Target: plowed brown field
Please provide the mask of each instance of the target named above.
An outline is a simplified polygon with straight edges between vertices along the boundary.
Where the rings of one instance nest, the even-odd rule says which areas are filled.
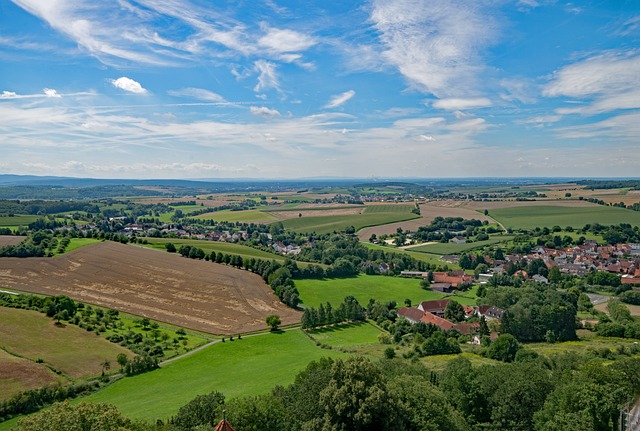
[[[283,305],[258,275],[219,264],[183,258],[178,255],[110,242],[103,242],[84,247],[57,258],[0,258],[0,287],[50,295],[63,294],[80,301],[98,305],[213,334],[231,334],[266,328],[265,319],[268,315],[278,314],[284,324],[299,322],[301,314]]]
[[[8,245],[16,245],[23,241],[26,238],[23,236],[16,236],[4,235],[0,235],[0,247]]]

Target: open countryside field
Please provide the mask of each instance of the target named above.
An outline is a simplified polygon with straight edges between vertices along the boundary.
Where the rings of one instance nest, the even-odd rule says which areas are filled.
[[[23,241],[26,237],[22,236],[0,235],[0,247],[6,246],[9,245],[16,245]]]
[[[406,254],[416,259],[433,264],[438,266],[442,266],[446,265],[450,269],[460,269],[459,266],[460,265],[443,262],[440,255],[412,251],[412,248],[397,248],[392,246],[384,245],[380,245],[368,243],[363,243],[364,246],[371,249],[380,249],[386,251],[384,252],[393,253]]]
[[[130,356],[134,356],[131,352],[124,348],[108,341],[74,325],[57,326],[52,319],[37,311],[0,307],[0,345],[7,351],[31,360],[42,359],[45,363],[37,365],[43,367],[50,366],[60,371],[66,376],[73,379],[86,378],[100,375],[102,368],[102,364],[106,359],[115,364],[118,353],[124,353]],[[0,394],[4,383],[0,380]]]
[[[169,238],[144,238],[150,243],[143,246],[165,251],[165,243],[173,243],[178,250],[182,245],[187,245],[199,248],[208,253],[214,251],[217,253],[221,252],[227,254],[233,254],[241,256],[244,259],[252,258],[268,260],[284,261],[284,256],[270,253],[247,246],[239,244],[215,241],[211,241]]]
[[[462,244],[446,243],[437,243],[414,247],[410,249],[415,252],[429,253],[441,255],[454,254],[460,253],[465,251],[483,247],[485,246],[497,244],[512,240],[514,236],[506,235],[493,235],[489,240],[472,242]]]
[[[307,280],[296,280],[295,283],[305,306],[317,307],[321,303],[330,302],[335,308],[343,301],[346,296],[354,296],[362,306],[366,307],[369,299],[373,298],[382,302],[395,301],[402,307],[406,298],[410,299],[414,305],[424,300],[439,299],[447,296],[447,295],[420,288],[420,279],[383,276],[372,276],[360,274],[356,277],[336,279]]]
[[[280,316],[284,325],[299,322],[300,313],[283,305],[259,276],[252,273],[209,262],[187,259],[180,256],[139,247],[110,242],[105,242],[87,246],[55,259],[43,258],[20,259],[16,258],[3,258],[0,274],[0,286],[18,290],[50,295],[63,294],[77,300],[122,311],[187,328],[214,334],[231,334],[263,329],[266,316],[276,314]]]
[[[16,395],[25,391],[57,383],[65,384],[68,381],[62,377],[58,375],[42,364],[38,364],[31,360],[14,356],[1,349],[0,350],[0,403]]]
[[[411,213],[384,212],[378,213],[369,213],[346,215],[304,217],[291,219],[283,221],[284,229],[300,232],[315,232],[321,234],[336,231],[343,231],[350,226],[354,226],[356,230],[371,226],[381,225],[420,217]]]
[[[460,207],[460,201],[450,201],[435,201],[424,204],[420,204],[421,215],[413,219],[378,226],[368,227],[358,231],[358,236],[361,241],[368,241],[372,234],[380,235],[397,233],[397,227],[407,231],[417,231],[419,227],[428,225],[437,217],[461,217],[465,219],[475,219],[492,223],[496,222],[492,218],[480,213],[473,209]]]
[[[309,330],[308,334],[314,338],[317,342],[328,345],[332,347],[350,347],[368,344],[379,344],[378,335],[382,332],[377,328],[368,322],[359,322],[340,325],[336,325],[324,328]]]
[[[2,215],[0,218],[0,227],[10,227],[10,228],[18,226],[22,226],[27,227],[31,223],[35,222],[42,217],[35,215],[16,215],[10,216]]]
[[[220,211],[203,214],[195,217],[195,218],[205,220],[214,220],[218,222],[231,222],[254,223],[267,223],[278,220],[278,218],[268,213],[257,210],[251,210],[237,211],[223,210],[225,211]]]
[[[198,395],[208,393],[215,390],[222,392],[228,397],[256,395],[270,391],[276,385],[287,385],[293,382],[295,375],[311,361],[324,357],[333,357],[342,356],[339,352],[321,349],[311,340],[299,330],[292,330],[280,333],[271,333],[244,337],[240,340],[221,342],[148,373],[123,379],[84,399],[85,401],[114,403],[126,417],[149,420],[166,419],[177,412],[178,408]]]
[[[587,224],[599,223],[605,225],[628,223],[632,225],[640,225],[640,212],[621,208],[591,204],[586,207],[540,206],[533,206],[491,209],[490,214],[507,227],[530,229],[537,227],[551,227],[556,225],[562,227],[571,226],[575,228],[580,228]]]

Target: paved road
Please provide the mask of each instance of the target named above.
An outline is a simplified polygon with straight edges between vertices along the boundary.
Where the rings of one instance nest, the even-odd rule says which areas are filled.
[[[596,305],[607,302],[613,297],[609,296],[601,295],[599,294],[587,293],[585,294],[589,297],[591,304]]]

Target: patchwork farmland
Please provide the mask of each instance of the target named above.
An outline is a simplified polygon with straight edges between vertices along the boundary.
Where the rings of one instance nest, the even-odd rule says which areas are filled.
[[[177,255],[110,242],[104,242],[87,246],[54,259],[40,258],[23,259],[5,258],[0,273],[0,286],[39,294],[56,295],[63,294],[77,300],[147,317],[179,326],[214,334],[231,334],[263,329],[266,316],[277,313],[285,324],[297,323],[300,319],[300,313],[283,305],[259,276],[252,273],[209,262],[185,259]]]

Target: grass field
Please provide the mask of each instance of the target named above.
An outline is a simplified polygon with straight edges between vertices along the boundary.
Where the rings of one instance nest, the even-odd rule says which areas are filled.
[[[205,220],[214,220],[220,222],[241,222],[245,223],[266,222],[278,220],[275,216],[259,210],[253,210],[235,211],[225,210],[215,212],[207,213],[197,216],[194,218]]]
[[[296,280],[295,283],[305,306],[317,307],[321,303],[330,302],[334,307],[341,303],[345,297],[351,295],[355,297],[362,306],[366,306],[371,297],[382,302],[396,301],[399,306],[403,306],[405,298],[411,299],[412,303],[416,304],[423,300],[439,299],[447,295],[421,289],[419,285],[420,281],[416,279],[382,276],[359,275],[351,278],[315,280]]]
[[[219,343],[180,360],[166,365],[158,370],[137,376],[123,379],[83,400],[95,402],[105,402],[115,404],[126,417],[150,420],[165,419],[176,413],[179,407],[185,404],[199,394],[205,394],[215,390],[222,392],[229,398],[237,396],[254,395],[267,392],[277,385],[287,385],[293,382],[294,376],[311,361],[326,356],[340,356],[339,352],[320,349],[305,335],[299,329],[282,333],[268,334],[245,338],[231,342]]]
[[[412,247],[410,251],[424,253],[430,253],[440,255],[456,254],[465,251],[509,241],[513,240],[513,236],[503,235],[505,236],[498,235],[496,236],[492,236],[489,240],[472,242],[463,244],[445,243],[440,243],[432,244],[416,247]]]
[[[460,269],[459,265],[456,264],[446,263],[440,260],[440,255],[429,253],[418,252],[412,251],[414,249],[399,249],[389,246],[385,246],[373,244],[366,242],[361,242],[361,244],[368,248],[375,249],[381,249],[387,252],[392,253],[407,254],[415,259],[427,262],[431,264],[447,266],[451,269]]]
[[[599,223],[605,225],[628,223],[635,226],[640,226],[640,212],[621,208],[594,205],[586,207],[540,206],[529,206],[491,209],[490,215],[507,227],[516,228],[534,229],[536,227],[551,227],[556,225],[562,227],[571,226],[575,228],[580,228],[587,224]]]
[[[102,369],[101,365],[106,359],[115,364],[118,353],[125,353],[132,357],[131,352],[115,344],[73,325],[56,326],[53,320],[36,311],[0,307],[0,345],[9,352],[13,353],[32,360],[42,359],[45,364],[59,370],[70,378],[85,378],[100,375]]]
[[[64,253],[67,253],[82,247],[99,242],[102,240],[91,238],[70,238],[69,244],[66,248]],[[60,255],[57,251],[55,255],[59,256]]]
[[[214,241],[195,240],[171,238],[145,238],[149,244],[145,244],[144,246],[160,250],[165,250],[165,243],[173,243],[178,250],[182,245],[194,246],[203,250],[207,253],[214,251],[217,253],[222,252],[228,254],[240,255],[244,258],[256,258],[269,260],[284,261],[284,256],[274,254],[239,244]]]
[[[15,215],[13,216],[0,216],[0,227],[6,227],[13,228],[18,226],[22,226],[26,227],[29,224],[34,222],[38,220],[42,216],[32,215]]]
[[[332,347],[347,347],[358,346],[366,344],[378,344],[378,336],[381,332],[378,328],[366,322],[353,323],[322,328],[308,331],[308,334],[314,338],[317,342],[328,345]]]
[[[314,216],[298,218],[293,218],[282,222],[285,228],[297,232],[315,232],[321,234],[336,231],[344,231],[347,227],[352,226],[357,230],[367,227],[380,225],[418,218],[419,216],[411,213],[393,212],[380,212],[368,213],[365,209],[365,213],[360,214],[325,216]]]
[[[56,374],[48,368],[31,360],[14,356],[1,349],[0,350],[0,403],[24,391],[58,383],[63,384],[69,382],[64,378]]]

